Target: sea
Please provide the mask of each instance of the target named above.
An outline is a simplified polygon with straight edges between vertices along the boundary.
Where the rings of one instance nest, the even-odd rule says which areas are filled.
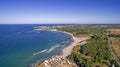
[[[53,55],[57,55],[61,53],[61,51],[64,47],[69,45],[69,44],[74,41],[73,40],[71,36],[67,34],[61,32],[53,31],[44,31],[46,30],[33,31],[34,29],[34,27],[39,26],[64,26],[64,24],[1,24],[0,27],[0,67],[27,67],[31,65],[32,64],[36,63],[38,61],[43,60],[43,59],[52,57]]]

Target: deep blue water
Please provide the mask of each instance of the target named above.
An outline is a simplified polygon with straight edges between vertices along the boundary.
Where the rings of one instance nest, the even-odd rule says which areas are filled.
[[[28,24],[22,25],[24,24],[18,25],[20,24],[16,25],[14,24],[12,25],[0,25],[0,67],[26,67],[32,63],[34,63],[39,60],[50,57],[52,56],[60,53],[60,49],[69,44],[72,42],[72,39],[70,35],[63,33],[59,32],[45,31],[31,31],[33,30],[35,26],[42,26],[40,25],[35,24],[33,25],[34,24],[26,25]],[[54,26],[52,25],[44,25],[47,26]],[[57,26],[56,24],[55,26]]]

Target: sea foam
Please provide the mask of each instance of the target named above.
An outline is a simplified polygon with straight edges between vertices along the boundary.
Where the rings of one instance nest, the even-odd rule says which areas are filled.
[[[53,46],[45,53],[49,53],[55,49],[55,48],[60,47],[59,43],[58,45]]]
[[[49,49],[44,49],[44,50],[33,53],[33,55],[36,55],[47,51]]]
[[[60,42],[63,43],[69,43],[71,41],[63,41],[65,42]]]

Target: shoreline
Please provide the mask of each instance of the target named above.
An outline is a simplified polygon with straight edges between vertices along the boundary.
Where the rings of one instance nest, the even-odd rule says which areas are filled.
[[[73,40],[74,41],[69,44],[70,45],[65,46],[62,50],[61,48],[61,53],[58,55],[54,55],[51,57],[47,59],[49,59],[54,57],[55,58],[59,57],[60,58],[65,58],[71,54],[73,48],[78,45],[86,44],[87,43],[86,40],[88,39],[84,38],[76,37],[71,33],[65,31],[61,31],[54,29],[56,30],[46,30],[49,31],[54,31],[63,33],[67,34],[71,36]],[[35,66],[38,64],[42,63],[43,61],[44,63],[44,60],[36,63],[35,62]],[[34,31],[38,31],[43,29],[34,29]],[[45,60],[46,60],[46,59],[45,58]]]
[[[71,54],[72,50],[74,47],[74,46],[78,45],[80,41],[83,41],[78,37],[72,36],[74,35],[68,32],[55,30],[58,32],[61,32],[67,34],[71,36],[73,40],[73,42],[72,42],[68,45],[62,49],[62,54],[54,56],[56,57],[60,57],[65,58]]]
[[[57,57],[64,57],[64,58],[71,54],[71,52],[74,46],[76,46],[79,42],[85,40],[78,37],[73,36],[73,34],[68,32],[62,31],[60,31],[55,29],[53,30],[46,30],[49,31],[54,31],[63,33],[67,34],[71,36],[73,40],[73,42],[72,42],[68,45],[63,48],[62,50],[62,54],[54,56]],[[41,29],[33,29],[38,31],[39,30],[43,30]]]

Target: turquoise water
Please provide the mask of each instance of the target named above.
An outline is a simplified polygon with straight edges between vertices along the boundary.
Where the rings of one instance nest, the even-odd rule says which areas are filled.
[[[61,49],[72,42],[72,37],[69,35],[64,33],[51,31],[32,31],[35,26],[40,26],[38,25],[0,25],[0,67],[26,67],[33,63],[34,63],[39,60],[50,57],[54,55],[59,54]]]

